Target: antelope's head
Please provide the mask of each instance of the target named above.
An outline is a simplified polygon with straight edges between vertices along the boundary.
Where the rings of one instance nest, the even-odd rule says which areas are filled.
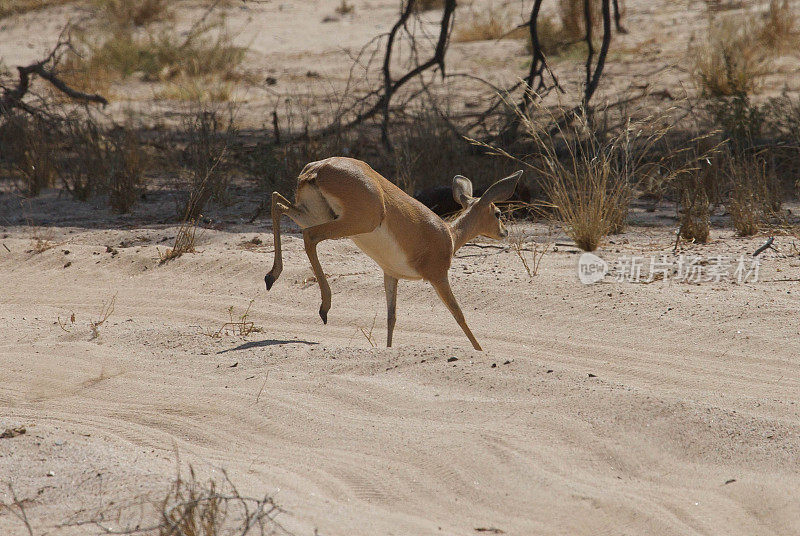
[[[522,169],[507,177],[497,181],[488,188],[480,198],[472,197],[473,187],[469,179],[460,175],[454,176],[452,189],[455,200],[465,210],[457,221],[464,229],[467,240],[476,236],[484,236],[498,240],[506,237],[508,232],[501,218],[501,211],[494,203],[507,200],[514,192],[519,178],[522,174]]]

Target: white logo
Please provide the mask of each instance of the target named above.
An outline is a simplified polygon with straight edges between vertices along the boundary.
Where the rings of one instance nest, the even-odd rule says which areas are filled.
[[[580,281],[584,284],[592,284],[601,280],[608,272],[608,263],[601,258],[591,253],[585,252],[580,256],[578,264],[578,276]]]

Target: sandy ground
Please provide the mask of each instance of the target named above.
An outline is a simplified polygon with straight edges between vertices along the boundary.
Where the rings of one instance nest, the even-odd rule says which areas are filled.
[[[218,478],[223,468],[244,494],[271,494],[287,511],[278,518],[296,535],[468,534],[800,535],[800,285],[800,262],[791,236],[777,236],[778,251],[764,252],[759,283],[619,283],[609,276],[596,285],[581,285],[576,274],[578,250],[564,245],[544,256],[539,274],[530,279],[513,250],[466,245],[452,262],[452,286],[484,351],[475,352],[430,287],[420,282],[401,282],[395,348],[384,349],[385,311],[381,271],[348,241],[323,244],[319,253],[335,293],[327,327],[318,318],[319,296],[298,234],[285,236],[283,276],[268,294],[262,280],[271,263],[272,234],[267,223],[242,224],[258,201],[250,199],[211,219],[198,240],[197,252],[159,266],[158,258],[175,237],[174,212],[172,200],[149,201],[126,217],[110,215],[99,200],[84,205],[50,193],[25,205],[7,194],[0,195],[0,428],[26,425],[27,434],[0,440],[0,482],[12,483],[37,534],[92,534],[94,528],[58,526],[89,519],[99,511],[160,496],[175,473],[176,455],[204,478]],[[242,118],[262,125],[275,100],[345,83],[350,54],[386,26],[395,4],[387,0],[355,1],[356,13],[325,24],[339,0],[312,2],[248,2],[230,9],[227,17],[239,43],[249,46],[248,70],[278,78],[274,88],[241,88]],[[628,34],[606,68],[608,74],[597,100],[614,99],[627,90],[667,89],[678,97],[691,91],[682,59],[691,34],[704,26],[704,2],[628,1]],[[1,21],[0,57],[8,67],[40,58],[78,7],[66,6]],[[454,70],[484,76],[497,83],[512,83],[525,67],[519,41],[453,44],[448,57]],[[625,255],[649,256],[672,252],[674,221],[634,213],[634,226],[602,247],[599,255],[611,263]],[[729,230],[715,228],[711,245],[686,246],[685,253],[704,257],[749,255],[767,238],[739,239]],[[253,299],[248,318],[263,331],[210,338],[228,319],[228,307],[239,316]],[[115,87],[112,112],[137,103],[152,110],[152,88]],[[780,63],[766,89],[775,92],[797,81],[796,61]],[[569,241],[541,224],[524,224],[528,244]],[[563,85],[576,89],[583,69],[577,60],[557,65]],[[0,511],[0,534],[25,534],[20,520]],[[114,296],[114,310],[93,339],[91,325]],[[55,246],[33,254],[36,236]],[[460,104],[481,102],[478,94],[454,98]],[[0,500],[8,504],[11,494],[2,487]],[[191,23],[188,15],[175,22],[181,28]]]
[[[89,517],[97,509],[160,493],[175,473],[176,453],[206,478],[225,470],[244,493],[269,493],[288,511],[278,519],[298,534],[474,534],[477,529],[498,529],[507,534],[761,534],[800,535],[800,342],[797,315],[800,293],[797,280],[800,263],[789,236],[775,239],[781,253],[766,251],[757,283],[657,281],[651,284],[617,283],[610,275],[596,285],[581,285],[576,276],[578,253],[565,245],[545,255],[539,273],[530,280],[514,251],[468,245],[458,252],[451,269],[452,285],[485,352],[475,352],[432,290],[423,282],[401,282],[395,348],[384,349],[385,319],[381,271],[347,239],[319,246],[334,294],[327,327],[317,317],[319,297],[298,234],[287,234],[284,245],[285,272],[268,294],[262,280],[272,261],[270,227],[231,222],[222,230],[204,229],[196,252],[159,266],[158,253],[175,233],[175,227],[120,224],[97,229],[76,225],[2,227],[0,258],[0,428],[27,425],[26,435],[0,441],[0,476],[15,487],[38,534],[87,534],[87,527],[54,529],[56,525]],[[609,263],[625,255],[669,254],[673,240],[669,227],[633,227],[598,252]],[[686,247],[685,253],[704,257],[749,255],[765,238],[741,239],[717,229],[711,245]],[[246,336],[208,337],[228,319],[228,306],[240,315],[253,299],[249,318],[264,331]],[[568,240],[540,224],[523,224],[528,243]],[[114,295],[115,309],[93,340],[89,324]],[[0,513],[1,533],[23,534],[18,518]],[[54,248],[33,254],[31,237],[48,231]],[[87,211],[86,206],[61,199],[59,213]],[[242,245],[256,236],[263,245]]]
[[[240,70],[245,78],[234,85],[231,98],[238,109],[237,122],[243,128],[271,128],[271,112],[277,110],[284,130],[327,126],[333,113],[381,85],[381,52],[368,47],[354,68],[354,60],[365,45],[390,29],[399,11],[397,0],[347,0],[353,11],[345,15],[336,14],[341,0],[268,1],[223,2],[224,27],[236,45],[249,49]],[[689,47],[704,40],[710,16],[757,19],[756,12],[763,11],[768,2],[722,2],[723,10],[710,13],[707,2],[699,0],[630,0],[623,2],[625,34],[615,33],[602,81],[593,100],[596,106],[636,98],[629,107],[641,106],[645,113],[690,107],[684,100],[697,94],[690,75]],[[529,57],[523,40],[510,38],[494,41],[460,42],[458,32],[489,11],[512,26],[524,22],[530,11],[531,1],[472,0],[459,3],[447,58],[447,70],[454,78],[431,77],[431,89],[452,114],[472,114],[487,107],[498,97],[493,87],[459,75],[476,76],[500,88],[510,87],[527,74]],[[0,21],[0,63],[13,73],[13,67],[45,58],[68,21],[92,35],[101,35],[107,24],[81,2],[9,17]],[[113,84],[106,95],[112,103],[105,111],[120,121],[133,111],[152,117],[156,125],[179,112],[187,103],[158,98],[161,84],[144,83],[135,76]],[[543,102],[548,105],[579,103],[585,78],[584,58],[579,54],[567,54],[549,59],[565,93],[552,92]],[[799,91],[800,80],[796,51],[787,50],[773,65],[756,99]],[[164,25],[182,35],[204,15],[204,3],[193,0],[175,3],[174,20],[139,31],[157,34]],[[432,51],[438,31],[438,11],[424,12],[413,25],[423,54]],[[397,79],[409,69],[408,37],[399,37],[392,74]],[[553,15],[555,7],[545,2],[544,11]],[[638,101],[645,93],[652,97]],[[411,84],[407,91],[419,90]],[[363,68],[369,63],[368,76]]]

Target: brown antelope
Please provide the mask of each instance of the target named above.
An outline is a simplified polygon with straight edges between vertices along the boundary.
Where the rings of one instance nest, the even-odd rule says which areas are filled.
[[[387,308],[387,346],[391,347],[395,320],[397,285],[399,279],[424,280],[430,282],[476,350],[482,350],[468,326],[450,287],[448,272],[454,252],[470,240],[480,235],[498,239],[506,237],[508,233],[501,220],[501,212],[493,203],[511,197],[522,171],[496,182],[479,198],[472,198],[472,182],[459,174],[453,178],[453,196],[464,210],[452,223],[447,223],[429,209],[379,174],[363,161],[342,157],[333,157],[306,165],[299,176],[294,204],[277,192],[273,192],[271,202],[274,239],[274,261],[272,269],[265,277],[266,288],[270,289],[282,271],[280,216],[286,214],[302,228],[305,249],[320,288],[322,301],[319,314],[325,324],[331,304],[331,291],[317,256],[317,244],[324,240],[348,237],[383,269]]]

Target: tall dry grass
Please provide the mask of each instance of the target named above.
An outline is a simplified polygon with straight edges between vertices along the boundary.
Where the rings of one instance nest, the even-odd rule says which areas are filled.
[[[650,117],[637,121],[629,121],[616,131],[608,131],[597,127],[585,113],[580,113],[564,127],[549,111],[536,107],[526,114],[514,106],[526,134],[533,146],[534,156],[518,160],[533,168],[542,183],[549,207],[563,226],[565,231],[582,250],[594,251],[607,235],[621,232],[625,229],[632,189],[640,176],[646,176],[649,168],[660,166],[659,157],[652,154],[655,146],[670,131],[670,125],[662,118]],[[500,149],[499,153],[517,159]],[[555,124],[555,130],[548,130]]]
[[[765,12],[749,11],[736,16],[709,17],[707,37],[698,44],[691,44],[689,50],[692,63],[692,75],[703,96],[713,98],[752,94],[760,90],[763,85],[765,76],[772,71],[774,57],[784,53],[796,51],[800,45],[800,33],[797,16],[792,5],[786,0],[771,0]]]
[[[104,17],[107,21],[119,29],[128,28],[132,26],[141,27],[151,23],[170,19],[173,15],[168,0],[92,0],[92,5],[97,13]]]
[[[513,26],[507,13],[496,7],[491,6],[484,9],[470,11],[468,17],[463,22],[459,21],[454,32],[453,40],[457,42],[468,42],[494,40],[501,38],[509,32]]]
[[[192,78],[212,77],[225,81],[238,80],[241,76],[240,68],[247,50],[233,44],[232,38],[221,21],[211,24],[199,25],[186,35],[179,34],[171,26],[163,27],[156,31],[137,31],[126,27],[107,33],[85,33],[81,35],[75,50],[68,54],[62,62],[61,71],[65,80],[84,91],[98,91],[135,74],[150,82],[162,82]]]

